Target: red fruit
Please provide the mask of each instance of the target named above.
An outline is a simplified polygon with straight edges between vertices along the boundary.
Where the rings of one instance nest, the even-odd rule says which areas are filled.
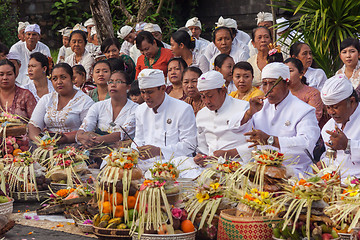
[[[328,240],[333,239],[332,235],[329,233],[323,233],[322,236],[322,240]]]
[[[7,145],[6,148],[6,152],[10,154],[12,153],[14,149],[13,146]]]
[[[182,209],[182,214],[180,220],[183,221],[187,219],[188,215],[187,211],[184,209]]]

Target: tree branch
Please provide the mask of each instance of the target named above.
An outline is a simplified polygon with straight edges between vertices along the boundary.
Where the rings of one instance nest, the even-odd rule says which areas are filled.
[[[120,9],[129,20],[131,23],[131,20],[133,17],[126,8],[122,0],[119,0],[119,6],[116,6],[115,4],[115,8]]]
[[[156,11],[157,14],[159,14],[161,9],[164,2],[164,0],[160,0],[160,2]]]
[[[146,16],[148,9],[152,7],[154,5],[152,1],[150,0],[140,0],[140,5],[137,17],[137,22],[140,22],[144,20]]]

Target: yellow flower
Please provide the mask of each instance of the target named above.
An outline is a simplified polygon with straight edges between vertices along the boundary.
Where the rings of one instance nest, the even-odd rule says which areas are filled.
[[[269,192],[261,192],[261,199],[265,199],[269,197]]]
[[[258,199],[254,199],[254,202],[260,204],[261,206],[262,202]]]
[[[209,186],[215,190],[217,190],[220,185],[219,183],[211,183]]]
[[[205,193],[206,194],[199,193],[196,195],[196,199],[197,198],[199,203],[201,203],[205,200],[209,199],[209,197],[210,199],[209,194]]]
[[[258,189],[254,188],[252,190],[251,188],[251,193],[257,193],[258,191]]]
[[[351,193],[349,194],[351,198],[352,197],[353,197],[357,195],[359,190],[354,190],[349,192]]]

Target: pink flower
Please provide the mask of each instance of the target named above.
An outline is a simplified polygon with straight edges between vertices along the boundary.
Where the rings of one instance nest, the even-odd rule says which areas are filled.
[[[178,208],[174,208],[170,211],[172,212],[172,216],[177,219],[180,219],[182,216],[182,210]]]
[[[32,217],[27,215],[25,215],[25,219],[29,220],[33,218]]]

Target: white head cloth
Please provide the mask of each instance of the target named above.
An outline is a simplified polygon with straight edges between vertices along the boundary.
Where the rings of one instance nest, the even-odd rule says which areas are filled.
[[[19,22],[18,25],[18,33],[22,30],[24,29],[29,25],[31,24],[28,22]]]
[[[268,78],[272,78],[277,79],[281,76],[283,79],[284,80],[288,82],[290,78],[290,71],[288,66],[283,63],[277,62],[272,62],[274,63],[267,64],[263,69],[261,75],[262,79]]]
[[[144,69],[138,74],[139,89],[146,89],[160,86],[165,85],[165,79],[163,71],[158,69]]]
[[[76,30],[80,30],[86,32],[87,32],[87,31],[86,27],[83,26],[79,23],[77,23],[73,28],[72,30],[75,31]]]
[[[90,18],[86,21],[85,21],[84,25],[85,27],[93,25],[95,25],[95,23],[93,19],[94,18]]]
[[[200,20],[196,17],[194,17],[190,19],[186,22],[185,28],[186,26],[187,28],[190,27],[195,26],[200,28],[201,30],[202,26]]]
[[[144,28],[147,23],[145,22],[139,22],[141,23],[137,23],[135,27],[135,30],[136,32],[144,30]]]
[[[90,35],[92,36],[98,33],[97,32],[97,31],[95,26],[94,25],[91,29],[91,34]]]
[[[260,12],[257,14],[257,18],[254,19],[257,20],[257,25],[262,22],[269,21],[273,22],[271,21],[273,21],[273,17],[271,13],[265,12]]]
[[[9,52],[7,56],[7,59],[10,60],[15,60],[20,61],[21,64],[21,58],[19,54],[20,53],[18,53],[14,51],[13,52]]]
[[[336,75],[326,81],[321,91],[321,98],[324,104],[328,106],[330,106],[338,103],[349,97],[353,92],[353,87],[351,82],[343,75]]]
[[[118,38],[124,39],[124,37],[125,39],[127,35],[130,34],[133,29],[131,26],[126,25],[124,26],[117,32]]]
[[[158,24],[148,23],[147,23],[144,28],[144,31],[147,31],[152,33],[153,32],[158,32],[162,33],[160,26]]]
[[[221,88],[224,86],[225,82],[225,80],[220,72],[213,70],[211,70],[201,75],[198,79],[197,87],[199,91],[203,91]]]
[[[58,31],[58,32],[62,34],[62,36],[69,37],[70,37],[70,36],[72,29],[69,28],[69,27],[65,27],[67,28],[64,28]]]
[[[28,32],[35,32],[39,34],[40,36],[41,32],[40,27],[38,24],[33,24],[26,26],[24,33],[25,31],[25,33]]]
[[[216,22],[217,27],[222,27],[233,28],[237,29],[237,24],[236,20],[229,18],[224,19],[221,15],[220,18],[219,17],[217,24]]]
[[[276,24],[281,24],[282,24],[281,27],[277,29],[277,32],[280,33],[288,29],[289,27],[289,25],[288,20],[283,17],[281,18],[280,18],[276,20]],[[281,23],[285,23],[283,22],[287,22],[288,23],[284,24]]]

